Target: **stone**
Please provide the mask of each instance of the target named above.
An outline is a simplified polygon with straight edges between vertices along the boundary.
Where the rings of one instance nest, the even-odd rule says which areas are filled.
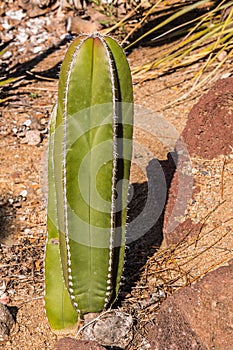
[[[159,350],[163,349],[170,350],[186,350],[190,349],[197,350],[210,350],[214,349],[223,350],[233,350],[233,301],[232,297],[233,293],[233,260],[231,260],[228,265],[219,268],[209,273],[205,277],[195,284],[183,288],[176,292],[165,301],[153,319],[153,324],[152,322],[146,326],[147,338],[151,346],[151,350]]]
[[[41,141],[41,135],[39,131],[37,130],[28,130],[25,135],[24,143],[27,143],[29,145],[38,145]]]
[[[1,303],[0,304],[0,343],[3,342],[7,341],[9,337],[15,323],[14,319],[8,307],[5,305]]]
[[[230,160],[233,148],[233,78],[219,79],[208,92],[202,96],[198,102],[193,107],[190,112],[184,129],[176,143],[175,150],[178,158],[176,170],[169,187],[168,199],[165,210],[163,231],[165,245],[174,245],[187,238],[192,239],[196,237],[202,229],[204,220],[214,208],[218,202],[227,201],[224,205],[225,217],[222,215],[221,222],[226,221],[229,216],[231,205],[228,194],[232,180],[232,176],[229,170],[232,162]],[[224,161],[227,165],[228,171],[224,171]],[[212,228],[206,224],[206,231]]]
[[[133,319],[131,315],[125,313],[115,309],[104,312],[93,320],[87,324],[82,333],[82,339],[88,339],[96,341],[102,345],[107,346],[114,346],[125,349],[132,340],[133,338]]]
[[[233,145],[233,139],[232,135],[233,131],[233,78],[219,79],[208,92],[201,97],[197,104],[194,105],[189,114],[186,125],[181,135],[187,147],[188,151],[191,156],[198,156],[202,158],[209,159],[216,158],[217,155],[226,155],[231,152]]]
[[[67,32],[74,34],[90,33],[94,33],[98,31],[100,29],[100,25],[96,22],[93,22],[79,18],[80,17],[68,17],[67,22]]]

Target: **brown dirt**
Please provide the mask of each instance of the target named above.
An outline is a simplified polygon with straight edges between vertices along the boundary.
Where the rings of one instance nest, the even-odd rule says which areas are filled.
[[[46,236],[45,171],[44,161],[47,142],[47,131],[51,109],[56,100],[58,68],[68,46],[66,40],[57,46],[62,34],[65,34],[64,21],[59,19],[54,11],[51,25],[45,28],[49,34],[48,40],[43,43],[42,54],[34,54],[29,40],[25,45],[25,50],[19,51],[21,47],[14,44],[10,47],[13,56],[3,61],[5,69],[10,64],[16,76],[26,75],[22,81],[13,85],[5,95],[11,98],[1,107],[0,126],[0,135],[1,141],[0,156],[1,160],[0,207],[1,226],[0,233],[0,284],[7,283],[6,296],[7,304],[18,308],[16,329],[8,341],[0,347],[7,350],[16,349],[22,350],[53,349],[57,336],[51,332],[44,312],[43,301],[44,286],[43,267],[44,249]],[[126,272],[127,282],[120,295],[123,309],[131,313],[138,321],[137,328],[140,334],[146,324],[165,297],[189,282],[192,276],[188,271],[196,266],[189,263],[183,268],[182,261],[186,263],[189,252],[186,245],[178,247],[176,251],[170,248],[164,248],[156,252],[162,241],[163,214],[156,213],[158,221],[154,219],[155,212],[162,205],[174,172],[174,162],[167,157],[168,152],[172,153],[178,136],[185,127],[189,111],[201,94],[201,90],[195,99],[184,100],[181,104],[168,108],[165,107],[177,98],[177,89],[183,82],[191,77],[190,71],[184,70],[150,81],[142,82],[134,85],[135,103],[154,111],[168,123],[174,127],[177,133],[173,141],[168,145],[162,142],[157,135],[157,122],[149,126],[149,131],[135,128],[135,142],[141,146],[135,152],[132,166],[131,181],[134,191],[132,200],[129,206],[129,217],[131,221],[142,213],[149,190],[152,186],[153,197],[158,204],[153,204],[141,226],[130,233],[141,238],[131,244],[127,257]],[[129,56],[129,62],[132,68],[147,61],[159,47],[153,48],[139,48],[132,51]],[[218,100],[222,107],[217,106],[215,117],[222,111],[220,124],[229,122],[225,113],[225,104],[232,106],[232,84],[231,90],[224,100]],[[194,272],[197,279],[209,270],[221,265],[221,261],[213,267],[214,253],[208,259],[208,252],[202,258],[203,270]],[[226,234],[221,250],[232,256],[232,241],[229,245]],[[203,202],[203,198],[197,194],[195,198],[196,204],[193,211],[198,211]],[[208,137],[217,136],[224,141],[228,136],[219,134],[217,126]],[[138,334],[131,349],[137,349],[142,340]],[[224,218],[232,218],[232,211],[229,206],[224,213]],[[204,250],[209,245],[208,236],[200,244]],[[210,149],[200,147],[200,156],[202,151],[211,158]],[[232,182],[232,174],[229,170],[226,174],[225,182]],[[215,181],[214,173],[209,172],[209,181]],[[217,196],[214,192],[212,197],[213,205],[217,203]],[[150,230],[142,237],[141,232],[149,226]],[[208,215],[208,206],[205,202],[204,216]],[[164,181],[160,174],[161,169],[165,170]],[[232,141],[231,129],[229,128],[229,141]],[[21,25],[25,26],[27,18],[23,20]],[[193,252],[195,241],[189,250]],[[27,127],[27,120],[31,120],[31,124]],[[229,159],[228,168],[233,166]],[[192,129],[188,133],[192,139]],[[202,138],[207,137],[204,131]],[[14,25],[21,26],[17,21]],[[230,192],[224,194],[231,196]]]

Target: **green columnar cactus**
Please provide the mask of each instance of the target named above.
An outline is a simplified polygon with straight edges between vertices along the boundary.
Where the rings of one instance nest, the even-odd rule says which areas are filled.
[[[46,285],[45,305],[48,319],[53,330],[69,328],[75,325],[79,314],[98,312],[110,306],[117,297],[124,263],[126,214],[128,185],[132,152],[133,106],[132,81],[128,63],[120,46],[111,37],[103,37],[97,35],[81,36],[73,42],[68,50],[61,68],[58,92],[58,102],[53,111],[51,118],[48,169],[49,192],[48,197],[48,232],[45,262],[45,279]]]

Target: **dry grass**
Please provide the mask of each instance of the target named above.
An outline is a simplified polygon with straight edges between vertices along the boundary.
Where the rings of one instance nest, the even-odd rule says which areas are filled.
[[[192,228],[178,244],[160,249],[151,257],[147,261],[141,270],[140,275],[140,279],[126,298],[123,304],[123,310],[133,315],[137,321],[137,334],[145,335],[145,324],[152,322],[163,301],[169,296],[179,289],[190,285],[198,281],[209,272],[227,263],[232,258],[233,248],[229,244],[233,231],[233,217],[219,220],[217,224],[213,225],[213,219],[225,210],[226,201],[224,200],[219,203],[202,218],[202,224],[194,238],[192,234]]]
[[[233,1],[222,1],[216,5],[214,1],[191,1],[187,2],[179,1],[163,1],[159,0],[153,4],[143,1],[139,3],[123,18],[112,27],[104,30],[103,34],[116,33],[120,33],[123,38],[122,42],[126,50],[141,44],[145,45],[166,44],[162,46],[161,50],[155,50],[155,56],[148,62],[143,62],[132,70],[133,78],[135,83],[157,78],[162,75],[168,75],[175,71],[181,70],[189,67],[193,72],[179,91],[177,99],[171,103],[174,104],[195,95],[196,92],[202,90],[206,86],[220,78],[223,71],[229,70],[229,76],[233,72],[231,65],[233,53],[233,45],[232,41],[233,35]],[[156,25],[149,29],[146,26],[154,21],[156,17]],[[197,15],[188,20],[188,15],[194,11]],[[178,25],[174,24],[178,19],[182,23]]]

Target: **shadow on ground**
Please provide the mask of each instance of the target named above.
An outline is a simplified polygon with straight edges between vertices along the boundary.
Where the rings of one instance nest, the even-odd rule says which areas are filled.
[[[170,21],[169,22],[170,17],[182,10],[186,7],[194,5],[198,2],[194,0],[189,0],[184,2],[178,2],[173,5],[172,4],[172,8],[169,6],[156,11],[156,13],[148,20],[143,23],[133,34],[130,38],[126,45],[137,40],[141,36],[146,34],[147,32],[152,31],[151,35],[146,35],[144,38],[133,45],[126,51],[131,52],[132,48],[133,49],[140,46],[161,46],[175,41],[180,38],[186,36],[194,25],[194,21],[199,17],[205,13],[216,7],[219,3],[219,1],[213,1],[212,4],[208,4],[205,6],[200,6],[189,11]],[[160,27],[156,29],[158,30],[153,31],[154,27]],[[169,31],[169,35],[165,35],[163,34]],[[160,26],[163,22],[167,23]],[[155,40],[153,40],[158,37],[161,37]],[[177,30],[175,31],[175,27]]]
[[[133,195],[128,207],[128,227],[126,241],[128,244],[128,248],[126,252],[126,260],[124,272],[125,283],[122,287],[118,302],[120,303],[125,294],[130,292],[132,288],[139,279],[141,270],[147,261],[159,248],[163,240],[163,230],[164,212],[170,186],[174,174],[176,169],[177,157],[177,153],[168,153],[167,160],[152,159],[147,166],[147,175],[148,181],[140,184],[136,183],[132,184],[133,190]],[[164,175],[162,179],[161,175],[161,169]]]
[[[7,85],[2,87],[1,92],[1,98],[7,97],[8,102],[10,98],[15,96],[21,94],[19,86],[25,86],[29,84],[33,81],[38,80],[58,79],[61,62],[56,63],[55,65],[37,74],[34,69],[37,65],[50,55],[56,51],[60,50],[62,46],[64,46],[71,40],[71,36],[67,36],[61,40],[55,45],[51,46],[41,53],[30,59],[22,63],[17,63],[9,68],[6,62],[1,65],[1,70],[5,80],[12,79],[16,79],[17,84],[13,84]],[[0,51],[4,48],[5,44],[0,46]]]
[[[40,71],[39,75],[32,71],[40,62],[53,53],[72,40],[72,36],[67,34],[67,36],[56,44],[51,46],[31,59],[24,61],[26,62],[14,64],[11,68],[6,61],[1,67],[1,68],[4,79],[16,79],[23,80],[25,85],[34,80],[58,79],[58,75],[61,62],[43,71]],[[144,38],[127,50],[128,54],[133,48],[140,46],[160,46],[170,42],[176,41],[180,37],[185,36],[193,25],[193,21],[198,17],[217,5],[219,1],[214,1],[210,9],[206,7],[194,9],[174,19],[168,23]],[[170,7],[159,10],[147,21],[145,21],[143,25],[138,28],[130,38],[128,43],[133,42],[146,33],[154,28],[167,21],[170,17],[184,8],[184,4],[179,2],[172,7],[172,12]],[[3,87],[1,93],[4,98],[4,93],[9,97],[15,88],[18,94],[18,83],[16,88],[13,85]],[[172,30],[178,26],[182,28],[182,30],[176,31],[176,35],[163,36],[158,40],[153,41],[154,38],[168,31]],[[185,2],[186,7],[195,4],[195,0],[189,0]],[[0,51],[6,47],[11,42],[15,39],[1,45],[0,46]]]

